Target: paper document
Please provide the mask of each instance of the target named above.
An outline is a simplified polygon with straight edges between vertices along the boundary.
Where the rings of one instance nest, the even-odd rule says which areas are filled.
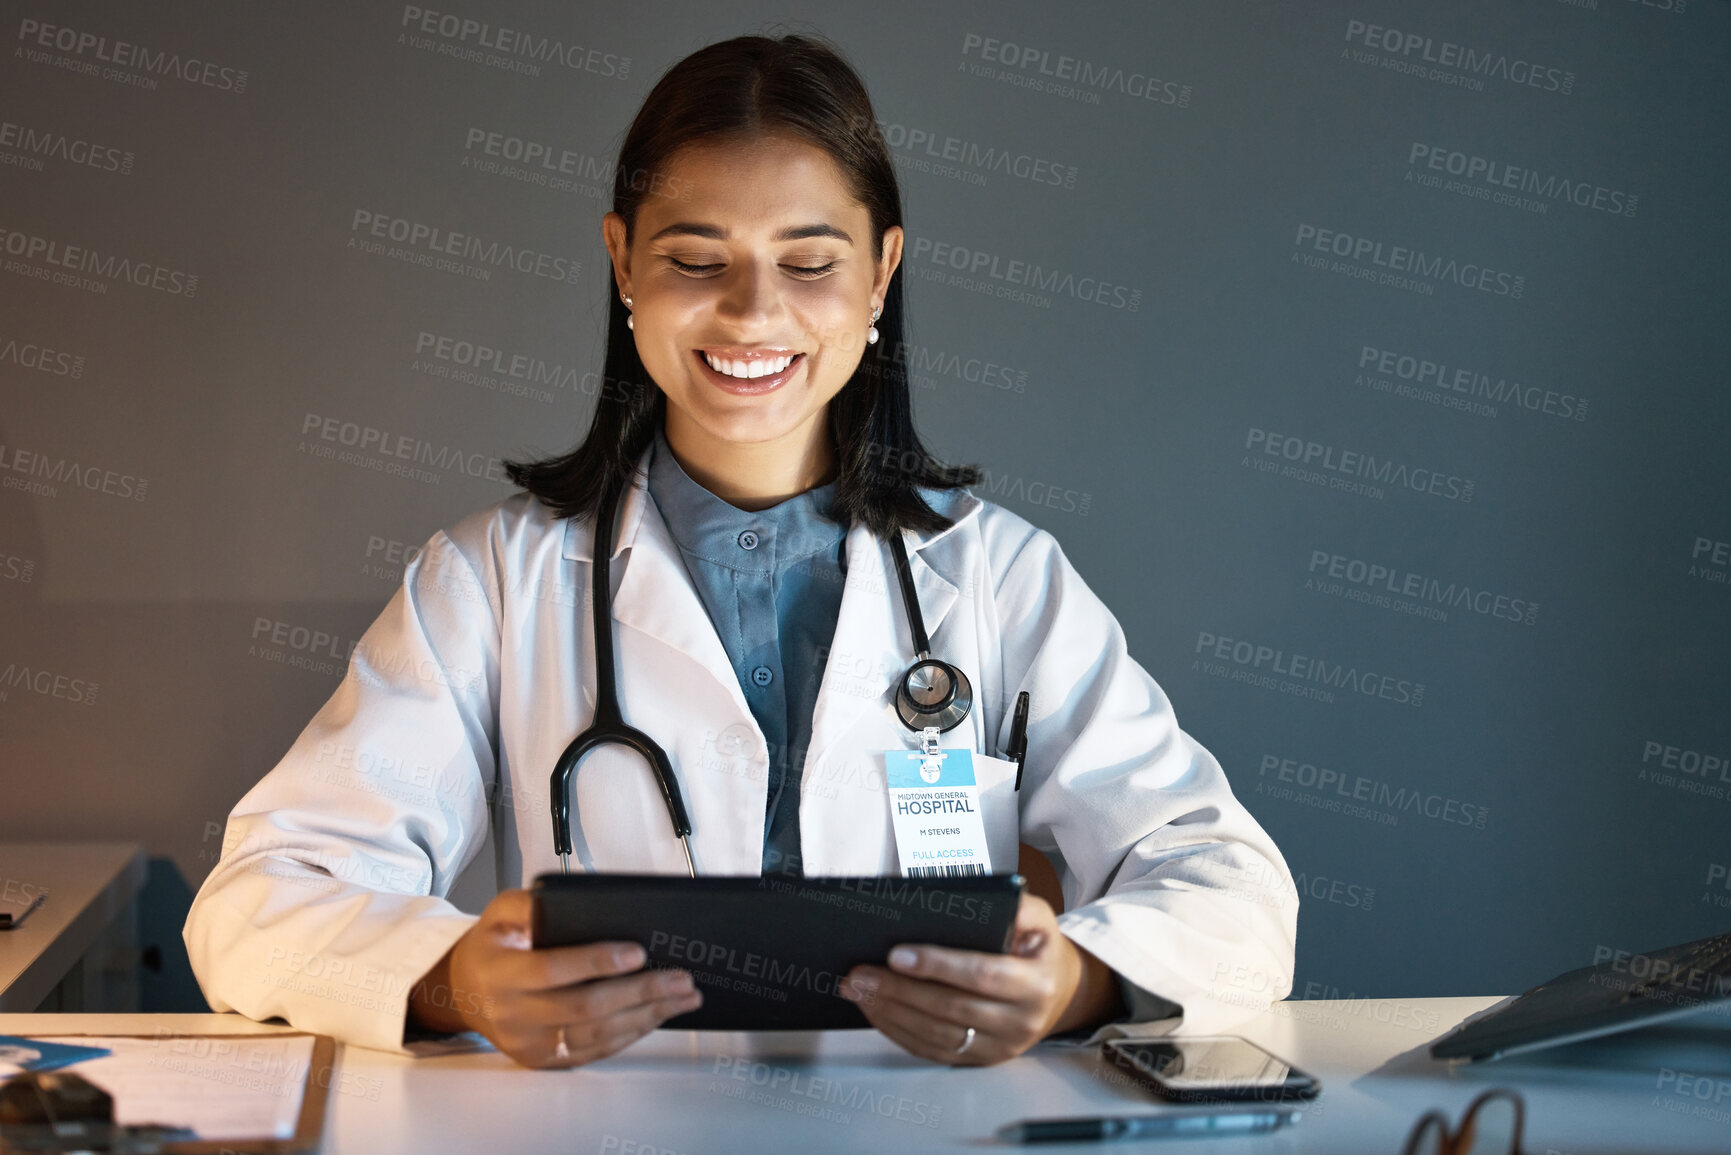
[[[110,1049],[110,1056],[88,1059],[66,1069],[105,1089],[115,1100],[115,1122],[130,1125],[151,1124],[192,1129],[202,1140],[265,1138],[288,1139],[295,1133],[315,1040],[312,1035],[162,1036],[148,1037],[82,1036],[43,1037],[43,1041]]]

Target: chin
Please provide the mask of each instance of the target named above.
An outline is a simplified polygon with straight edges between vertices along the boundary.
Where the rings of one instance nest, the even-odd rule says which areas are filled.
[[[761,414],[706,415],[697,420],[697,424],[714,439],[737,444],[756,444],[774,441],[795,431],[802,423],[799,419]]]

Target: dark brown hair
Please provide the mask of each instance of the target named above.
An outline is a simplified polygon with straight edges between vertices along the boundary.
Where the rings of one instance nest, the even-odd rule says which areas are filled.
[[[834,48],[806,35],[745,36],[707,46],[679,61],[656,83],[625,136],[614,175],[613,209],[625,219],[628,239],[641,203],[665,181],[664,167],[678,149],[700,141],[750,139],[773,131],[795,135],[832,156],[871,218],[875,253],[881,253],[885,230],[902,224],[901,200],[893,165],[863,82]],[[918,488],[953,489],[979,482],[978,468],[945,466],[924,447],[913,426],[905,360],[902,276],[899,266],[886,288],[877,344],[867,346],[857,369],[830,404],[830,425],[840,469],[831,516],[845,524],[862,523],[880,538],[904,529],[938,530],[951,522],[928,503]],[[641,362],[609,268],[610,307],[603,377],[589,431],[582,443],[565,456],[505,463],[509,478],[563,517],[590,516],[623,490],[665,415],[665,398]]]

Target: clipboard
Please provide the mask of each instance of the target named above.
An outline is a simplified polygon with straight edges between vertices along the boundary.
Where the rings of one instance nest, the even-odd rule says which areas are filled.
[[[335,1082],[334,1065],[338,1045],[333,1037],[292,1030],[262,1032],[201,1034],[194,1032],[36,1032],[42,1039],[142,1039],[160,1043],[192,1039],[243,1044],[247,1042],[288,1037],[312,1038],[313,1042],[300,1095],[293,1134],[288,1137],[235,1137],[167,1141],[159,1149],[167,1155],[303,1155],[317,1151],[321,1143],[330,1090]],[[101,1060],[88,1060],[55,1070],[53,1074],[80,1074],[80,1068]]]
[[[606,941],[636,941],[646,950],[646,967],[689,970],[705,1001],[699,1009],[666,1020],[664,1028],[741,1031],[869,1028],[859,1006],[836,992],[848,969],[860,963],[883,965],[891,948],[899,943],[922,943],[1001,954],[1008,951],[1025,879],[1018,874],[926,878],[624,875],[548,873],[537,876],[532,888],[534,948]]]

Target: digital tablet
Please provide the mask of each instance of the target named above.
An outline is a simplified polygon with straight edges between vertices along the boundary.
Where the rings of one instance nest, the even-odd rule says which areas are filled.
[[[854,964],[884,965],[893,945],[928,944],[993,953],[1007,952],[1024,883],[1021,875],[988,875],[950,878],[729,876],[692,878],[666,875],[542,874],[533,883],[533,945],[537,948],[605,941],[636,941],[647,951],[647,967],[689,970],[705,999],[702,1006],[663,1024],[673,1029],[768,1030],[868,1028],[859,1007],[836,990]]]

